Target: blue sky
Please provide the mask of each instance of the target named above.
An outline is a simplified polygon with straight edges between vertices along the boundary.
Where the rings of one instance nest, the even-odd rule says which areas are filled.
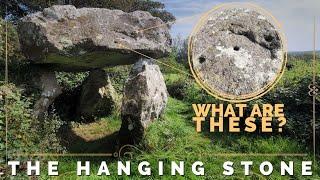
[[[320,0],[264,0],[255,0],[247,1],[241,0],[235,2],[247,2],[254,3],[267,10],[273,14],[280,22],[283,26],[283,30],[286,36],[289,51],[308,51],[313,49],[313,18],[317,16],[317,22],[318,36],[320,37]],[[165,4],[167,10],[175,15],[177,19],[177,23],[172,28],[172,32],[173,36],[182,35],[180,36],[186,37],[189,35],[193,27],[202,14],[219,4],[223,3],[234,2],[229,0],[158,0]],[[320,38],[317,39],[318,49],[320,49]]]

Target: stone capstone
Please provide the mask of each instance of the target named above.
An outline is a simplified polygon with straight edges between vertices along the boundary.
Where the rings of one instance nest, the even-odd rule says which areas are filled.
[[[261,89],[274,80],[281,69],[284,57],[282,50],[282,43],[279,31],[271,21],[267,17],[252,9],[242,8],[232,8],[210,13],[206,21],[192,37],[192,65],[195,72],[197,72],[199,78],[209,87],[220,94],[227,94],[236,97],[240,95],[245,95],[253,93]]]
[[[100,8],[83,8],[77,9],[71,5],[57,5],[49,8],[45,8],[42,12],[38,12],[28,15],[22,19],[18,25],[18,31],[22,50],[28,59],[35,63],[55,65],[58,70],[87,70],[101,67],[135,63],[140,57],[134,52],[127,49],[131,49],[150,56],[154,58],[159,58],[166,55],[170,52],[170,48],[171,40],[168,27],[160,18],[154,17],[148,12],[138,11],[127,13],[120,10],[112,10]]]
[[[150,124],[158,118],[164,110],[166,106],[168,98],[166,86],[158,65],[154,64],[154,61],[142,59],[137,62],[133,67],[127,80],[125,85],[123,98],[122,103],[121,111],[122,125],[120,131],[120,139],[124,139],[129,140],[129,143],[137,143],[143,138],[145,130]]]
[[[111,83],[109,77],[104,70],[100,69],[96,69],[91,71],[89,75],[83,83],[81,89],[77,111],[77,116],[86,121],[92,121],[97,117],[101,117],[109,115],[120,106],[119,103],[119,97]]]

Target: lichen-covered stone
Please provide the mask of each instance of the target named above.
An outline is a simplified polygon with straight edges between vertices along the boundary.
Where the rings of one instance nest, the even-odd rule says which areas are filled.
[[[121,111],[122,125],[120,131],[120,139],[124,139],[129,141],[129,143],[138,143],[142,139],[145,132],[145,128],[149,126],[151,122],[155,121],[161,114],[164,110],[166,106],[168,97],[167,92],[166,86],[158,65],[154,64],[154,62],[150,60],[140,60],[134,65],[127,81],[125,85],[123,98],[122,103]]]
[[[192,37],[192,62],[194,71],[198,72],[199,78],[212,89],[220,93],[230,95],[234,97],[241,95],[245,95],[253,93],[261,89],[271,82],[277,77],[277,73],[281,70],[283,60],[282,43],[279,33],[274,24],[266,17],[253,9],[241,8],[232,8],[209,14],[207,20],[201,28]]]
[[[83,83],[81,90],[78,107],[77,108],[77,113],[80,118],[85,121],[93,121],[97,117],[101,117],[109,115],[119,107],[119,97],[116,92],[112,85],[110,80],[105,71],[100,69],[95,69],[97,70],[92,70],[87,78]]]
[[[41,90],[41,94],[39,99],[35,102],[33,114],[36,118],[42,119],[45,115],[47,112],[50,105],[54,102],[55,98],[59,96],[62,92],[62,89],[58,83],[54,72],[50,71],[47,71],[43,69],[39,71],[37,74],[39,75],[34,77],[33,81],[36,86]]]
[[[170,52],[170,48],[171,40],[168,27],[160,18],[154,17],[148,12],[138,11],[127,13],[120,10],[112,10],[100,8],[83,8],[77,9],[71,5],[65,5],[63,6],[54,6],[44,9],[43,11],[28,15],[22,19],[18,26],[18,31],[23,52],[33,63],[42,63],[55,65],[56,69],[71,70],[85,70],[113,65],[132,64],[138,60],[139,55],[127,49],[129,48],[151,56],[155,58],[162,57]],[[152,28],[145,31],[140,31],[147,28]]]

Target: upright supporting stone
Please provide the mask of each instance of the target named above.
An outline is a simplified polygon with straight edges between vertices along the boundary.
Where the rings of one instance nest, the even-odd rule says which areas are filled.
[[[121,111],[122,125],[119,134],[120,143],[132,143],[132,144],[140,142],[144,136],[145,130],[150,124],[152,122],[158,118],[164,110],[166,106],[168,97],[165,82],[158,65],[154,64],[154,62],[150,60],[143,59],[138,61],[133,67],[130,74],[128,79],[125,85]]]
[[[119,106],[119,99],[115,89],[114,89],[108,76],[104,70],[100,69],[96,69],[91,71],[89,75],[82,85],[81,92],[77,109],[77,115],[82,119],[86,121],[91,121],[95,119],[95,117],[102,117],[111,114],[113,110],[117,109]]]
[[[42,118],[47,111],[49,107],[53,102],[55,98],[59,96],[62,92],[62,90],[58,83],[54,72],[41,70],[40,73],[40,79],[34,79],[35,83],[41,90],[41,94],[40,98],[35,104],[34,109],[34,113],[33,113],[36,118]]]

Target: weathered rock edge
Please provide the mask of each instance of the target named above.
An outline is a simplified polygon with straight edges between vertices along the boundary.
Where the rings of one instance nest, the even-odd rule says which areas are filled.
[[[135,64],[132,69],[128,79],[125,85],[122,104],[121,111],[121,115],[122,123],[119,134],[120,144],[128,143],[133,144],[138,143],[141,141],[145,133],[146,128],[162,114],[165,108],[167,103],[168,97],[167,91],[164,79],[161,73],[159,66],[157,65],[151,60],[142,59]]]
[[[91,70],[89,76],[85,80],[82,85],[79,99],[79,103],[77,107],[77,117],[87,122],[93,121],[97,117],[101,117],[109,115],[120,106],[119,103],[119,97],[111,82],[109,77],[104,70],[100,69]]]
[[[135,63],[139,58],[137,54],[127,48],[146,54],[154,58],[159,58],[168,54],[170,51],[171,40],[168,27],[160,18],[154,17],[148,12],[138,11],[127,13],[120,10],[112,10],[101,8],[83,8],[77,9],[71,5],[57,5],[49,8],[45,8],[42,12],[37,12],[22,18],[18,25],[18,31],[22,50],[29,60],[35,63],[46,64],[54,64],[58,69],[67,70],[85,70],[110,66]],[[151,27],[156,27],[144,31],[140,31]]]

